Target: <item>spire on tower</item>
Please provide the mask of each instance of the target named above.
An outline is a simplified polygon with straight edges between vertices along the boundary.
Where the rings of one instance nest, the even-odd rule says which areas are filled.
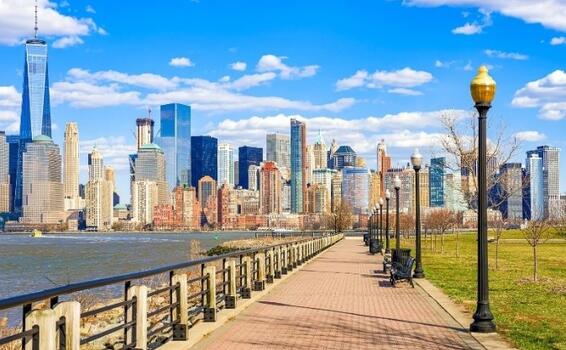
[[[37,0],[35,0],[35,19],[34,34],[34,38],[37,39],[38,25],[38,7]]]

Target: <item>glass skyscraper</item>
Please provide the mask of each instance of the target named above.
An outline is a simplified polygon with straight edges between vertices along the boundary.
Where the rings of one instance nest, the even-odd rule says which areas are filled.
[[[227,143],[221,143],[218,148],[218,187],[221,187],[224,183],[232,187],[235,185],[234,179],[234,150],[233,146]]]
[[[429,173],[429,203],[430,207],[444,207],[445,203],[444,197],[445,195],[445,176],[446,160],[443,156],[439,158],[432,158]]]
[[[542,158],[537,151],[527,151],[526,167],[526,171],[528,175],[529,203],[527,203],[529,207],[527,212],[530,212],[530,220],[540,220],[544,218],[544,187],[543,164]]]
[[[179,185],[189,185],[191,182],[191,107],[183,104],[173,103],[160,106],[160,135],[156,141],[163,151],[165,156],[166,166],[166,176],[168,184],[170,190]]]
[[[218,151],[218,141],[216,138],[209,136],[191,136],[191,148],[192,180],[191,182],[193,187],[197,187],[199,180],[205,176],[210,176],[213,180],[217,181]]]
[[[49,92],[48,65],[48,53],[46,41],[35,38],[26,41],[25,48],[25,58],[23,74],[24,78],[23,84],[20,127],[20,145],[18,153],[18,161],[16,175],[16,186],[14,196],[14,207],[18,212],[21,208],[22,204],[23,166],[22,154],[25,150],[25,145],[31,142],[33,138],[42,135],[51,137],[50,97]]]
[[[238,154],[239,158],[238,163],[239,181],[238,185],[245,189],[249,189],[249,180],[248,171],[250,166],[253,165],[259,166],[263,160],[263,150],[262,148],[246,146],[239,147]]]
[[[346,166],[342,170],[342,200],[350,206],[354,214],[365,214],[368,212],[369,202],[369,189],[370,173],[367,168]]]
[[[303,198],[306,188],[305,178],[306,174],[306,124],[295,119],[291,119],[290,123],[291,139],[291,213],[300,213],[304,211],[303,202]]]

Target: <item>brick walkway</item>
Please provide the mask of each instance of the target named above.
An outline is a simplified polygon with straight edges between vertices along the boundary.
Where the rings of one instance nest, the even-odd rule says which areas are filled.
[[[405,284],[391,288],[387,276],[376,270],[381,270],[381,256],[369,256],[361,240],[346,239],[331,248],[312,261],[265,297],[251,306],[235,318],[196,345],[196,349],[397,349],[484,349],[425,293],[418,287],[414,289]]]

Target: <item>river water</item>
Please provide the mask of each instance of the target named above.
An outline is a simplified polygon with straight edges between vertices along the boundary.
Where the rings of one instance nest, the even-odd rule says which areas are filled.
[[[0,234],[0,299],[21,294],[34,292],[71,283],[120,274],[145,270],[188,260],[190,240],[198,240],[203,250],[211,248],[227,240],[253,237],[255,233],[247,232],[217,233],[91,233],[69,234],[47,234],[39,238],[32,238],[27,234]]]

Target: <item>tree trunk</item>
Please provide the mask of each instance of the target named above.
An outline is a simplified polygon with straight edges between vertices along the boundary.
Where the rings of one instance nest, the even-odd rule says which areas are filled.
[[[442,231],[441,234],[441,254],[445,253],[444,252],[444,231]]]
[[[499,234],[496,239],[496,243],[495,256],[495,269],[497,272],[498,268],[498,262],[499,244]]]
[[[436,254],[436,248],[437,244],[436,246],[437,240],[437,231],[435,231],[434,234],[433,250]]]
[[[538,267],[537,248],[537,244],[533,245],[533,259],[534,264],[533,279],[536,284],[538,281]]]
[[[455,231],[456,237],[456,257],[459,257],[459,231]]]

